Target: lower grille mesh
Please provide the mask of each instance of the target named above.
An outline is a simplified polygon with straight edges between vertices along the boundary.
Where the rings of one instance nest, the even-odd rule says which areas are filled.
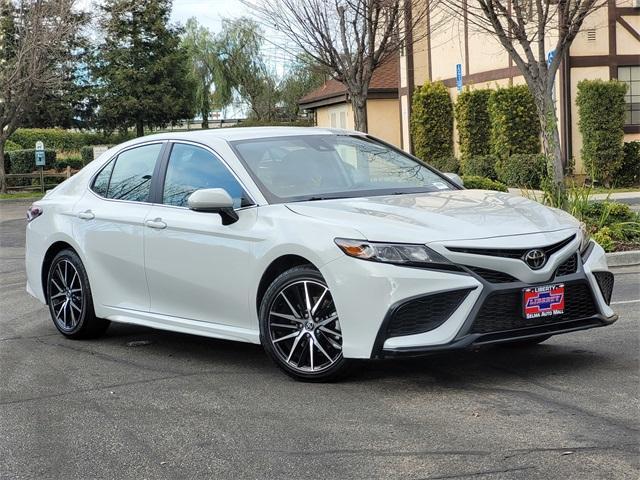
[[[610,305],[613,290],[614,282],[614,275],[610,272],[594,272],[595,277],[602,294],[607,304]]]
[[[464,289],[426,296],[410,301],[397,308],[392,317],[387,327],[387,337],[392,337],[409,335],[427,332],[436,328],[446,321],[462,303],[471,290],[469,289]]]
[[[565,284],[565,308],[563,314],[550,317],[545,317],[527,320],[523,316],[522,291],[520,290],[492,294],[487,297],[472,326],[470,333],[485,333],[518,329],[579,319],[595,315],[597,311],[589,288],[586,283]]]

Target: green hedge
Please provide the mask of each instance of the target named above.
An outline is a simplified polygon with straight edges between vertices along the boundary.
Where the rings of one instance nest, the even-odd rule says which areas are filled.
[[[619,186],[640,186],[640,141],[633,141],[624,144],[624,153],[622,165],[614,181]]]
[[[423,86],[415,91],[413,96],[410,123],[410,128],[415,156],[435,166],[438,159],[453,157],[453,108],[447,87],[441,82],[426,82]]]
[[[540,152],[540,127],[536,109],[532,94],[526,85],[521,85],[493,90],[489,96],[488,107],[490,122],[490,135],[491,153],[505,159],[514,154],[535,154]]]
[[[584,80],[578,83],[578,92],[576,98],[579,114],[579,127],[583,141],[581,156],[587,172],[593,179],[608,185],[613,183],[615,174],[619,171],[624,158],[623,147],[625,112],[625,96],[627,88],[626,84],[617,81],[589,80]]]
[[[541,187],[542,181],[546,174],[547,164],[546,157],[542,154],[514,154],[507,158],[500,158],[495,166],[498,180],[507,185],[513,187],[537,189]]]
[[[15,133],[10,136],[11,140],[25,147],[30,148],[35,147],[36,141],[43,141],[45,148],[65,151],[72,150],[79,150],[82,146],[91,145],[117,144],[136,137],[133,133],[124,135],[120,134],[113,134],[109,135],[95,132],[78,132],[60,129],[18,129]]]
[[[70,157],[63,159],[59,160],[54,163],[54,168],[58,170],[62,170],[67,168],[68,166],[75,170],[80,170],[84,165],[82,158],[78,157]]]
[[[12,151],[19,150],[23,149],[23,147],[15,142],[14,142],[10,140],[5,141],[4,150],[6,152]]]
[[[84,165],[88,164],[89,163],[94,160],[94,154],[93,147],[91,146],[84,146],[80,148],[80,154]]]
[[[440,157],[432,160],[428,163],[437,169],[442,172],[449,173],[456,173],[456,174],[460,172],[460,163],[458,159],[452,155],[448,157]]]
[[[470,189],[495,190],[495,191],[508,192],[508,187],[502,183],[485,177],[470,175],[466,175],[462,177],[465,188]]]
[[[495,168],[498,158],[494,155],[479,155],[469,157],[461,161],[461,170],[463,175],[468,176],[487,177],[494,180],[497,178]]]
[[[31,173],[36,170],[35,161],[35,149],[24,149],[22,150],[17,150],[5,153],[5,171],[14,174]],[[45,152],[45,160],[46,164],[45,168],[55,165],[56,161],[56,150],[47,149]]]
[[[461,157],[461,162],[464,164],[466,160],[472,157],[483,156],[490,153],[490,135],[491,131],[488,107],[488,101],[491,94],[491,89],[484,89],[470,90],[466,89],[459,95],[455,105],[455,117],[457,125]]]

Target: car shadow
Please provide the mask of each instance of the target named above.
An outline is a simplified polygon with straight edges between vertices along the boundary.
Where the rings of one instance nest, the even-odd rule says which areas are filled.
[[[464,350],[411,358],[357,361],[352,373],[344,380],[351,383],[370,384],[392,380],[425,385],[425,381],[432,386],[459,388],[469,383],[500,383],[520,379],[532,382],[549,380],[550,376],[567,374],[574,375],[597,366],[606,368],[608,357],[593,351],[571,345],[550,343],[527,347],[503,346],[487,347],[475,350]],[[223,340],[123,324],[112,324],[102,341],[133,346],[152,346],[153,355],[167,356],[179,361],[207,364],[213,363],[246,374],[253,374],[268,371],[279,373],[259,345]]]

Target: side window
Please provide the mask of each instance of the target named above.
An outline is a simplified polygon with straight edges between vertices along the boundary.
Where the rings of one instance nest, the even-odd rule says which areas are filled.
[[[173,145],[167,168],[164,186],[163,199],[164,204],[179,206],[187,206],[187,200],[190,194],[199,189],[214,188],[224,188],[233,199],[235,208],[242,206],[242,201],[246,194],[239,183],[225,165],[215,156],[205,149],[189,145],[177,143]]]
[[[119,155],[115,162],[108,186],[106,198],[143,202],[147,200],[150,189],[152,176],[156,161],[162,148],[162,144],[151,144],[128,150]]]
[[[99,195],[106,198],[108,189],[110,177],[113,169],[114,161],[111,161],[105,166],[95,178],[92,186],[92,190]]]

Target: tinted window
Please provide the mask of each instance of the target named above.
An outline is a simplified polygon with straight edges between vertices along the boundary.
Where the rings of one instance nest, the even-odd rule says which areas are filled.
[[[106,166],[105,166],[99,174],[95,178],[93,183],[92,190],[101,196],[106,197],[107,193],[112,170],[115,162],[111,162]]]
[[[235,208],[242,206],[242,200],[246,195],[238,182],[222,162],[207,150],[194,146],[182,144],[174,144],[170,157],[166,173],[163,196],[163,203],[178,206],[187,206],[187,200],[190,194],[199,189],[214,188],[224,188],[233,199]]]
[[[139,201],[143,202],[147,200],[150,189],[152,176],[157,158],[162,148],[162,144],[152,144],[128,150],[119,155],[115,163],[109,184],[107,194],[108,198],[133,201]]]

